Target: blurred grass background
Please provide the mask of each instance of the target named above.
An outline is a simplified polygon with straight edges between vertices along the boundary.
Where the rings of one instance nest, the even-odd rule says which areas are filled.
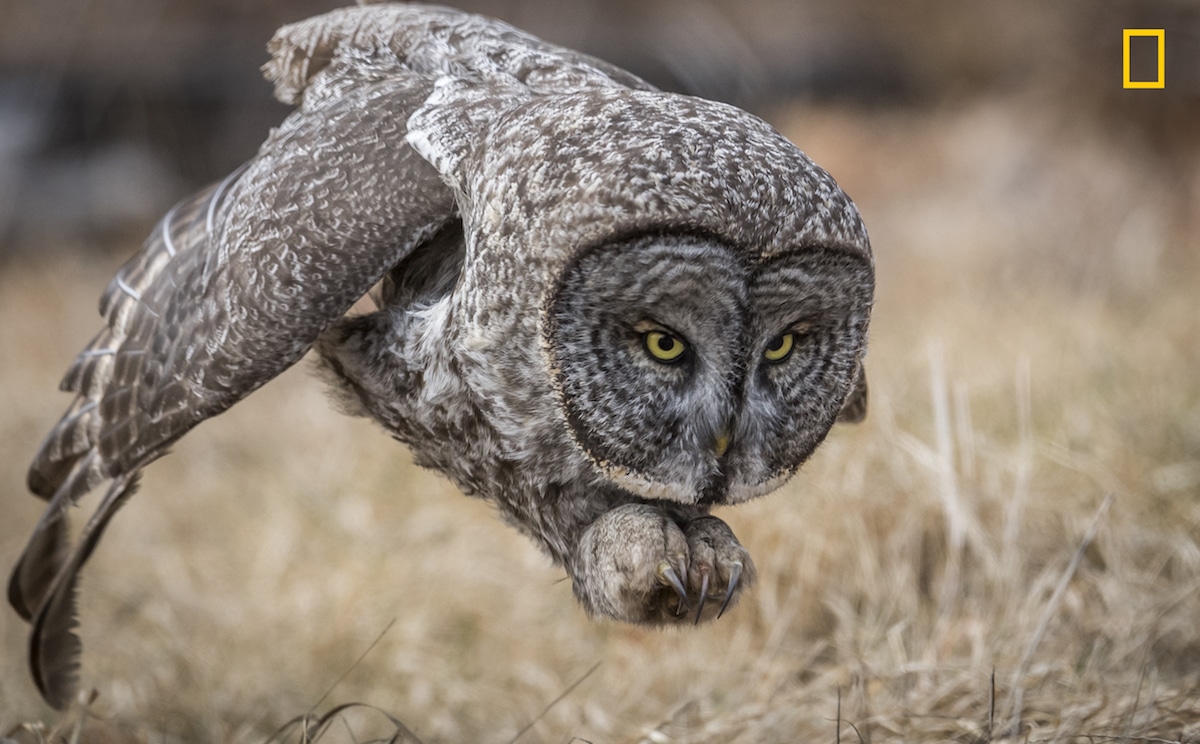
[[[480,503],[463,497],[366,422],[338,416],[303,364],[184,440],[173,455],[156,464],[86,570],[83,586],[84,685],[99,692],[83,736],[93,741],[262,741],[292,717],[357,700],[395,715],[425,742],[505,741],[541,742],[950,741],[1200,741],[1200,113],[1200,7],[1182,0],[959,3],[950,0],[677,2],[477,1],[461,7],[501,17],[550,40],[606,57],[668,88],[735,102],[767,118],[838,179],[862,208],[877,256],[878,296],[868,362],[873,408],[865,425],[837,430],[789,487],[722,514],[756,558],[761,582],[733,613],[708,627],[672,633],[586,620],[559,571]],[[171,202],[236,167],[286,113],[256,72],[274,27],[336,6],[324,1],[3,0],[0,8],[0,556],[7,572],[41,509],[23,490],[25,465],[68,400],[53,390],[68,362],[97,329],[96,300],[109,278]],[[39,702],[24,665],[26,626],[0,611],[0,735],[28,742],[71,731],[79,716],[54,714]],[[1167,86],[1162,92],[1121,90],[1121,28],[1166,28]],[[395,728],[385,717],[361,708],[327,733],[329,740],[360,741]],[[539,714],[599,661],[599,668],[539,718]],[[1092,525],[1099,531],[1069,570]]]

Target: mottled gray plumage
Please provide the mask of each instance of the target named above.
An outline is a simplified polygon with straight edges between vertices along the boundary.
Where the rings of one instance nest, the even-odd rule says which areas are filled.
[[[66,705],[77,682],[79,649],[74,608],[77,575],[115,510],[126,500],[140,471],[196,423],[223,411],[317,346],[324,371],[350,412],[370,416],[466,492],[486,498],[569,572],[578,599],[590,612],[632,622],[691,622],[718,616],[755,577],[750,557],[710,507],[740,502],[775,489],[800,467],[838,418],[861,419],[867,398],[861,363],[873,293],[872,259],[864,225],[852,203],[831,178],[765,122],[728,105],[661,92],[607,63],[540,41],[497,21],[419,4],[341,9],[280,30],[265,70],[281,100],[299,105],[242,169],[173,209],[109,287],[100,306],[108,325],[70,367],[62,387],[78,396],[30,467],[29,488],[50,502],[9,582],[9,602],[33,625],[30,660],[36,684],[52,706]],[[108,482],[107,495],[75,544],[69,544],[65,512],[84,492]],[[378,312],[345,318],[344,313],[376,283]]]

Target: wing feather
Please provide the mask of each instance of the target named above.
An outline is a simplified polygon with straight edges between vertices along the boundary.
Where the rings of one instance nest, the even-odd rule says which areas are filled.
[[[32,627],[29,651],[29,658],[33,679],[44,699],[54,708],[61,709],[70,704],[77,686],[82,645],[76,631],[78,624],[77,602],[79,570],[93,552],[110,520],[136,489],[138,475],[117,477],[84,528],[73,548],[68,550],[65,536],[66,516],[61,510],[48,509],[54,527],[47,532],[46,542],[53,541],[53,558],[57,569],[53,578],[47,585],[45,596],[39,598],[39,608],[31,619]]]
[[[310,105],[342,89],[344,82],[338,75],[319,77],[327,68],[345,60],[366,57],[381,75],[396,71],[437,77],[448,75],[500,79],[521,83],[533,94],[561,93],[588,87],[622,87],[647,91],[654,87],[622,69],[595,57],[548,43],[503,22],[446,8],[416,4],[389,3],[339,9],[281,28],[268,45],[273,57],[263,68],[266,77],[275,84],[275,95],[282,103]]]

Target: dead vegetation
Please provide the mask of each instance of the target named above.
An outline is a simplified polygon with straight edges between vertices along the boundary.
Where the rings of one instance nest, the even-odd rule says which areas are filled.
[[[874,406],[865,425],[838,430],[785,490],[723,514],[757,559],[760,583],[734,612],[711,626],[676,633],[587,621],[557,571],[483,504],[464,498],[364,422],[338,416],[306,370],[292,371],[228,414],[199,428],[156,466],[84,574],[84,684],[99,691],[85,726],[79,710],[58,718],[39,704],[24,668],[24,628],[10,612],[0,613],[0,734],[21,741],[321,741],[524,742],[1193,742],[1200,741],[1200,462],[1200,246],[1193,208],[1200,200],[1200,155],[1188,151],[1166,164],[1141,141],[1119,138],[1098,124],[1047,114],[1034,100],[966,103],[937,112],[780,112],[776,123],[841,181],[862,207],[878,255],[879,293],[868,365]],[[120,257],[79,262],[60,251],[53,260],[9,263],[0,268],[0,400],[1,566],[10,566],[41,507],[22,488],[24,466],[66,400],[52,392],[58,374],[95,328],[95,299]]]

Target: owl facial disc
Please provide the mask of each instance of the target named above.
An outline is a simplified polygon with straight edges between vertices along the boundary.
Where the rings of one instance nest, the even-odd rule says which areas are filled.
[[[733,503],[773,490],[795,471],[829,429],[847,392],[836,383],[835,368],[854,364],[864,334],[843,334],[857,298],[842,298],[830,274],[844,271],[846,262],[816,250],[752,262],[720,240],[700,236],[648,235],[587,250],[565,270],[553,301],[548,342],[557,390],[574,441],[593,466],[616,485],[645,498],[690,503]]]

